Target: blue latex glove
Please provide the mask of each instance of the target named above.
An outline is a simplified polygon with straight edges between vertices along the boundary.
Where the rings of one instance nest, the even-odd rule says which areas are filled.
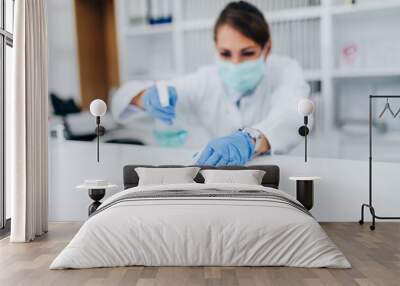
[[[143,96],[143,100],[144,108],[150,115],[166,123],[171,125],[175,116],[175,109],[177,101],[177,96],[175,88],[171,87],[168,87],[169,101],[169,105],[165,107],[161,106],[160,100],[158,92],[157,87],[154,85],[147,90]]]
[[[212,140],[208,144],[202,152],[197,162],[198,166],[199,165],[223,166],[228,165],[243,165],[252,158],[255,152],[253,140],[251,138],[248,134],[244,132],[238,131],[228,136]]]

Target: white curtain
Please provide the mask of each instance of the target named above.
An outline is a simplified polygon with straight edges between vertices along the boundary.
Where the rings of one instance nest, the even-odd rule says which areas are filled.
[[[12,96],[8,99],[10,108],[6,111],[7,152],[6,163],[9,168],[6,174],[11,190],[11,233],[10,242],[28,242],[48,231],[48,181],[47,177],[48,165],[48,143],[47,139],[48,121],[48,102],[47,45],[46,0],[19,0],[15,2],[14,49],[14,79]]]

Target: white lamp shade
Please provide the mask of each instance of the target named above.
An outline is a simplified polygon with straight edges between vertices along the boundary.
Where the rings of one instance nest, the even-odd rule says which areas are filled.
[[[103,100],[97,99],[96,99],[92,101],[90,105],[90,111],[93,116],[102,116],[106,113],[107,109],[107,105],[106,104]]]
[[[314,109],[314,103],[309,99],[305,98],[305,99],[300,100],[298,104],[298,110],[299,114],[303,116],[307,116],[313,113]]]

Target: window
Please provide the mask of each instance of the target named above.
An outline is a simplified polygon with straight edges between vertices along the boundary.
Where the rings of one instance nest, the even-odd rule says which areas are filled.
[[[0,226],[1,230],[0,235],[8,230],[10,213],[9,206],[9,195],[6,191],[5,186],[5,161],[5,113],[5,101],[11,90],[11,74],[13,62],[12,50],[13,44],[14,0],[0,0]]]

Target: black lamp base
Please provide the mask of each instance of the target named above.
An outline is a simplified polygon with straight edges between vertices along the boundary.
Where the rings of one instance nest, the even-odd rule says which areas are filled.
[[[298,129],[299,136],[300,135],[304,137],[308,135],[309,133],[310,132],[308,127],[304,125],[302,126]]]
[[[100,125],[96,127],[95,130],[95,134],[99,136],[103,136],[106,132],[106,131],[105,127],[104,127]]]

